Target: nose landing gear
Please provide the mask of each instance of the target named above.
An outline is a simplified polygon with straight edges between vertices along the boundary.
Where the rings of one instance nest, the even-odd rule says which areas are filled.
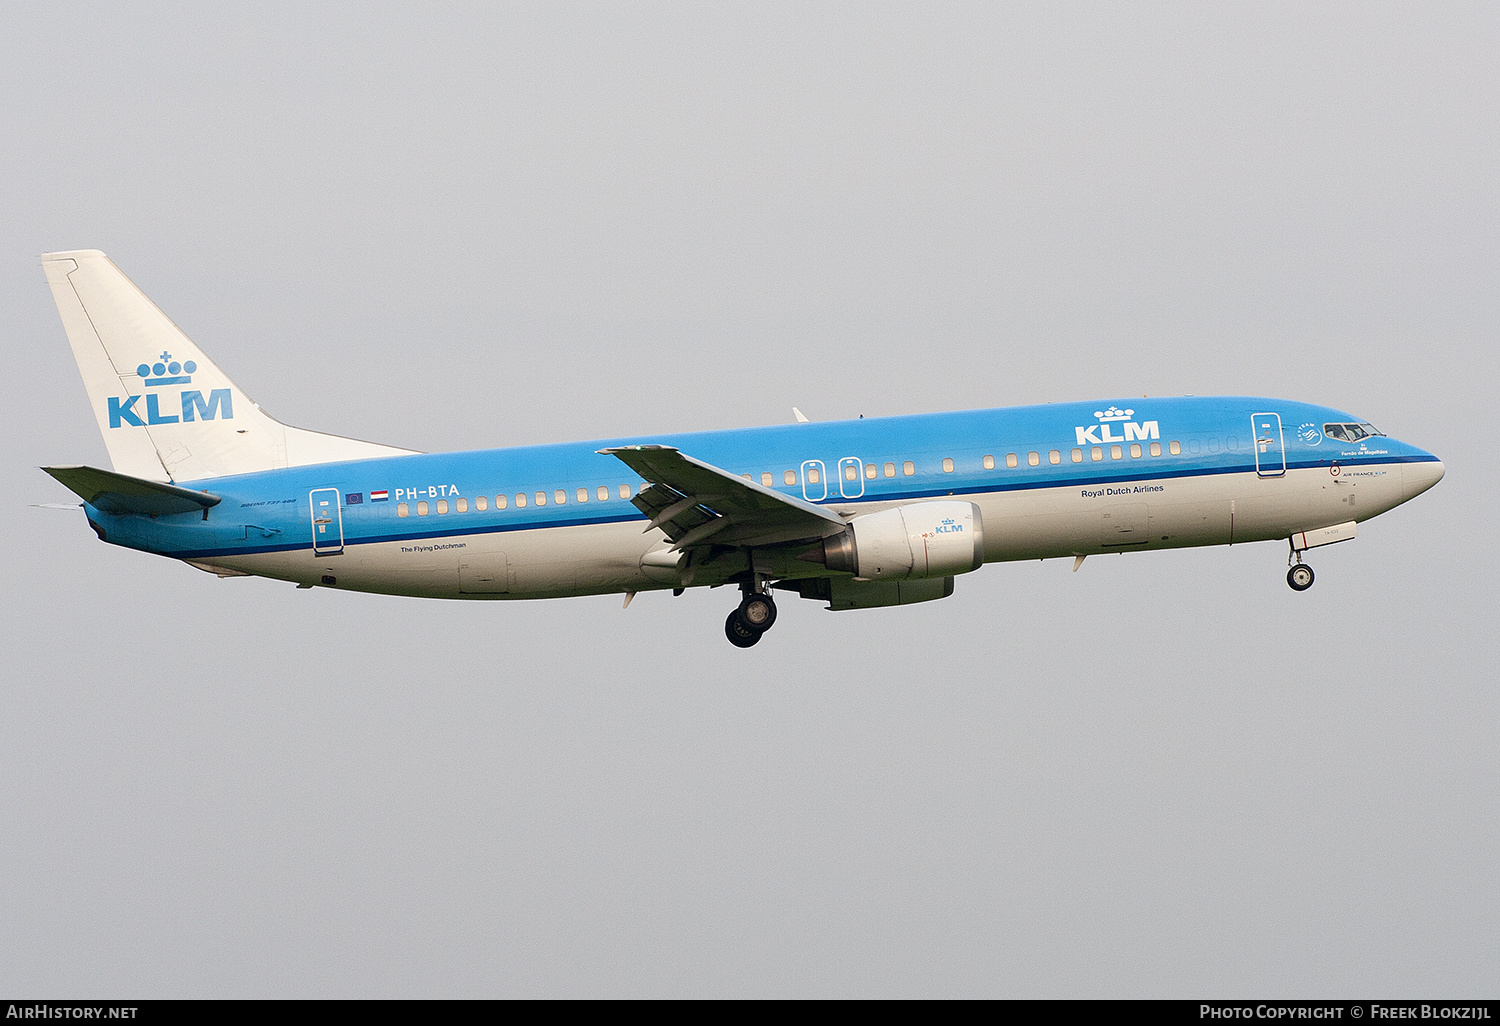
[[[744,597],[738,608],[731,612],[726,620],[725,631],[727,639],[737,647],[748,648],[756,644],[764,633],[774,624],[777,614],[775,603],[769,594],[756,591],[747,585]]]
[[[1314,582],[1315,576],[1312,568],[1302,561],[1302,549],[1297,548],[1294,538],[1289,538],[1289,568],[1286,579],[1288,584],[1294,591],[1301,592],[1310,588]]]

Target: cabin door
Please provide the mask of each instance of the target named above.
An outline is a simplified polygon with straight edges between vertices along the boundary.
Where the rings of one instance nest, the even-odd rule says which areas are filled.
[[[1261,477],[1280,477],[1286,474],[1285,456],[1281,421],[1278,413],[1260,413],[1252,415],[1252,433],[1254,441],[1257,474]]]
[[[322,556],[342,553],[344,546],[339,490],[332,488],[311,490],[310,494],[312,543],[315,555]]]

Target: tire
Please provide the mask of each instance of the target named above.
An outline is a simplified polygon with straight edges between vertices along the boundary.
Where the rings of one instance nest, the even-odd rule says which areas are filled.
[[[1311,587],[1315,578],[1312,568],[1308,565],[1299,563],[1290,568],[1287,575],[1287,583],[1295,591],[1302,592]]]
[[[749,648],[759,642],[762,633],[747,629],[738,619],[738,609],[730,613],[725,624],[725,634],[729,641],[738,648]]]
[[[759,594],[750,594],[742,602],[736,612],[743,626],[758,633],[765,633],[774,623],[777,616],[776,605],[769,595]]]

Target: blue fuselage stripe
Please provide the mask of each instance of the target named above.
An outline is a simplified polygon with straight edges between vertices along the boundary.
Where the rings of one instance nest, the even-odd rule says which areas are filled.
[[[1339,464],[1344,467],[1436,460],[1432,454],[1380,435],[1355,448],[1323,436],[1323,423],[1358,422],[1358,418],[1322,407],[1255,397],[1198,397],[1112,403],[1113,412],[1134,418],[1103,423],[1104,404],[1070,404],[756,428],[685,435],[399,457],[302,467],[190,483],[224,497],[203,523],[197,514],[145,519],[112,517],[91,508],[91,515],[112,520],[111,540],[186,559],[310,549],[309,495],[334,489],[342,496],[388,494],[390,501],[345,502],[342,519],[345,546],[352,546],[640,521],[645,517],[618,494],[619,485],[641,486],[636,474],[598,449],[633,444],[665,444],[734,474],[748,474],[757,482],[769,471],[775,490],[803,498],[803,484],[785,485],[783,475],[819,461],[824,470],[809,492],[813,501],[835,506],[1075,487],[1083,488],[1257,472],[1252,419],[1276,411],[1284,428],[1263,459],[1278,472]],[[545,493],[549,504],[478,511],[475,497]],[[878,476],[857,481],[860,495],[842,496],[842,464],[875,465]],[[435,513],[436,502],[445,497],[452,507],[461,496],[471,503],[467,512]],[[1095,436],[1103,438],[1104,461],[1092,460]],[[1142,447],[1139,458],[1122,455],[1132,438]],[[1161,456],[1146,455],[1150,442],[1160,442]],[[417,502],[429,502],[429,516],[417,516]],[[588,504],[575,502],[579,488],[587,489]],[[885,477],[884,464],[895,464],[897,477]],[[1168,453],[1169,442],[1181,442],[1181,454]],[[406,502],[411,516],[399,519],[397,509]],[[598,487],[607,487],[608,500],[596,500]],[[994,469],[982,469],[982,456],[994,460]],[[1028,465],[1030,453],[1039,453],[1040,466]],[[554,504],[556,491],[565,492],[566,504]],[[1084,463],[1070,459],[1074,449],[1083,451]],[[1006,455],[1016,455],[1019,466],[1006,466]],[[1121,444],[1122,458],[1112,458],[1113,444]],[[913,476],[902,471],[907,460],[915,464]]]

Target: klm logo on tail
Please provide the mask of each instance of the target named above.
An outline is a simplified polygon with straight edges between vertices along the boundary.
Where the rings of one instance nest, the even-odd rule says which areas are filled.
[[[180,414],[163,413],[160,408],[160,393],[152,392],[144,394],[145,406],[144,411],[136,409],[136,405],[143,397],[137,394],[126,398],[108,397],[109,428],[135,427],[204,421],[233,418],[231,390],[227,388],[210,390],[206,400],[201,390],[183,390],[179,393]],[[197,368],[194,361],[179,362],[172,360],[170,352],[163,352],[158,362],[138,365],[135,371],[147,388],[157,388],[168,385],[190,384]]]
[[[1129,441],[1157,440],[1160,436],[1158,421],[1132,422],[1135,411],[1111,406],[1107,410],[1094,412],[1099,424],[1075,428],[1077,446],[1089,444],[1096,445]],[[1114,424],[1121,424],[1124,435],[1114,434]]]

